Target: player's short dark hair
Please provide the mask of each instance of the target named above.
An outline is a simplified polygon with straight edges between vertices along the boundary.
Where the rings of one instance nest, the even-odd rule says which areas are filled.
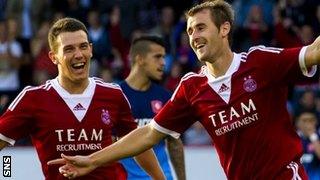
[[[211,19],[218,29],[218,31],[220,27],[223,23],[228,22],[230,23],[231,27],[228,37],[229,44],[233,43],[232,42],[232,37],[234,21],[234,11],[231,5],[223,0],[210,0],[203,3],[197,5],[188,10],[185,14],[186,18],[188,19],[188,18],[193,16],[197,13],[205,9],[206,9],[210,10],[211,14]]]
[[[302,109],[298,111],[295,115],[298,119],[301,115],[306,114],[314,114],[312,115],[317,116],[317,113],[315,109],[314,108],[312,109],[303,109],[302,107]]]
[[[141,36],[136,38],[132,41],[129,54],[130,56],[131,62],[134,63],[134,58],[138,55],[145,56],[150,50],[150,44],[156,44],[161,46],[164,48],[165,48],[165,44],[164,40],[160,37],[155,35],[143,35]]]
[[[74,32],[80,30],[84,31],[87,35],[88,38],[88,31],[84,24],[80,21],[74,18],[71,18],[68,17],[57,20],[54,24],[53,24],[49,31],[48,36],[49,48],[55,52],[57,52],[57,44],[56,42],[58,35],[64,32]]]

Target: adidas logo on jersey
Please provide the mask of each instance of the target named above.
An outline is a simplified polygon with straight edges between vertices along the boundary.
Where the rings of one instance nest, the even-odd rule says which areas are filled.
[[[229,90],[229,87],[223,83],[220,88],[218,92],[219,93],[225,92],[225,91]]]
[[[79,102],[73,109],[74,111],[85,110],[85,109]]]

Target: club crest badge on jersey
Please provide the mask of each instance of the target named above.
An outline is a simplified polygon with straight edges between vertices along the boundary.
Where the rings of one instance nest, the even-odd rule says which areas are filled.
[[[153,111],[154,113],[158,113],[161,109],[163,105],[164,104],[160,101],[158,100],[155,100],[151,101],[152,112]]]
[[[111,123],[110,116],[108,110],[102,109],[101,118],[102,122],[105,124],[109,125]]]
[[[252,92],[256,90],[257,86],[257,84],[255,80],[251,78],[253,77],[249,76],[244,78],[244,82],[243,86],[244,90],[248,92]]]

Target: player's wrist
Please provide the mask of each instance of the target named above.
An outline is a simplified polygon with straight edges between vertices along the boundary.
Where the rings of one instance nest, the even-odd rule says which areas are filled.
[[[100,163],[99,161],[99,158],[93,154],[91,155],[89,155],[89,159],[90,165],[94,168],[96,168],[102,165]]]
[[[309,140],[312,142],[315,142],[319,140],[319,136],[315,133],[313,133],[309,136]]]

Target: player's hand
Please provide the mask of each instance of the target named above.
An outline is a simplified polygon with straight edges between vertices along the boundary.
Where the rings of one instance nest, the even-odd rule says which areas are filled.
[[[49,165],[58,165],[56,164],[64,165],[59,168],[59,172],[64,176],[70,179],[74,179],[74,178],[88,174],[96,168],[91,161],[92,160],[88,157],[90,156],[78,156],[80,155],[74,156],[67,156],[63,154],[61,154],[61,156],[62,158],[49,161],[49,162],[46,163]]]

